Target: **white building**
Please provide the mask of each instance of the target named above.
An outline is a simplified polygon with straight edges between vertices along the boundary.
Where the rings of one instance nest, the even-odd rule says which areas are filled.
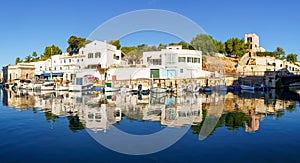
[[[143,53],[143,64],[150,68],[150,78],[196,78],[206,76],[208,75],[208,72],[202,71],[202,53],[201,51],[182,49],[182,45],[177,45],[173,46],[168,46],[167,48],[160,51],[152,51]]]
[[[116,47],[105,42],[95,40],[80,49],[78,54],[72,55],[65,53],[61,55],[55,55],[46,61],[34,62],[35,68],[35,75],[44,78],[51,78],[51,74],[53,78],[61,78],[65,81],[73,81],[75,78],[77,73],[81,73],[84,71],[98,70],[97,69],[98,64],[102,68],[106,68],[113,65],[124,65],[127,63],[124,61],[122,61],[122,57],[121,51],[116,49]]]

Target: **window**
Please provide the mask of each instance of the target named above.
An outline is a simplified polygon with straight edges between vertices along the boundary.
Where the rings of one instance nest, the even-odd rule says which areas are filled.
[[[84,51],[82,51],[82,54],[84,54]]]
[[[62,67],[60,67],[60,70],[62,70]]]
[[[101,58],[101,52],[96,52],[95,54],[95,58]]]
[[[73,60],[69,59],[69,63],[73,62],[71,61]]]
[[[81,61],[83,62],[85,60],[82,59]]]
[[[165,57],[166,63],[166,65],[172,65],[176,64],[177,55],[175,54],[166,54],[166,59]]]
[[[56,70],[56,67],[53,69]]]
[[[64,63],[66,63],[66,59],[64,59]]]
[[[93,53],[88,53],[88,58],[93,58]]]
[[[180,69],[180,73],[183,73],[183,69]]]
[[[79,59],[77,59],[77,63],[79,63]]]
[[[186,62],[186,57],[178,57],[178,62],[184,62],[182,63]]]
[[[187,57],[187,62],[189,62],[187,63],[192,62],[192,58],[191,57]]]
[[[151,60],[153,65],[161,65],[161,59],[153,59]]]
[[[252,37],[248,37],[247,39],[247,43],[248,42],[252,43]]]
[[[198,62],[198,58],[193,58],[193,63],[197,63]]]
[[[76,78],[76,85],[82,85],[83,83],[83,78]]]

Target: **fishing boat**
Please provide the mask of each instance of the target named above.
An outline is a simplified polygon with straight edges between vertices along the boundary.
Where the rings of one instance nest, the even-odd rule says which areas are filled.
[[[43,83],[41,87],[41,91],[54,91],[55,89],[55,85],[56,85],[54,81],[47,81]]]

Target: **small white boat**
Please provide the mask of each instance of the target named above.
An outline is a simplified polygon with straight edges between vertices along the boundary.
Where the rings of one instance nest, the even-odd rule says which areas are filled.
[[[105,88],[105,92],[116,92],[120,91],[120,88],[115,87],[114,88],[112,83],[106,83]]]
[[[207,86],[205,87],[204,88],[204,92],[211,92],[212,91],[212,87],[208,86]]]
[[[151,89],[151,92],[154,93],[166,93],[166,88],[156,87],[155,87]]]
[[[244,90],[254,90],[255,88],[252,84],[250,80],[244,80],[241,85],[241,89]]]
[[[69,87],[68,87],[61,85],[57,85],[55,89],[57,91],[69,91]]]
[[[119,88],[105,87],[105,92],[116,92],[120,91],[120,88]]]
[[[244,90],[254,90],[255,88],[255,87],[248,85],[241,85],[241,89]]]
[[[26,89],[29,90],[41,90],[41,88],[43,84],[39,83],[31,83],[27,85]]]
[[[56,86],[55,82],[51,81],[47,81],[43,83],[41,87],[41,91],[54,91],[55,89],[55,84]]]

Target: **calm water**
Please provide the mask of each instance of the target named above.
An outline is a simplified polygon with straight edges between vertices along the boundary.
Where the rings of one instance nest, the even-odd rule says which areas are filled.
[[[142,161],[153,162],[194,162],[198,161],[207,162],[214,162],[218,161],[227,162],[237,161],[250,162],[300,162],[300,129],[299,94],[292,91],[269,92],[265,93],[255,92],[249,92],[201,94],[185,94],[177,98],[168,96],[155,95],[141,96],[124,94],[100,95],[89,93],[42,93],[1,91],[0,110],[0,162],[15,162],[19,161],[38,162],[56,162],[60,161],[77,162],[81,161],[90,162],[113,162],[117,161],[128,162],[138,162]],[[169,134],[178,131],[188,129],[179,140],[169,147],[161,151],[145,155],[129,155],[116,152],[98,143],[89,133],[95,134],[103,140],[111,135],[115,129],[134,135],[147,135],[160,132],[166,129],[173,131],[166,134],[167,139],[159,138],[150,144],[163,144],[164,140],[171,139],[176,136]],[[116,146],[126,143],[126,139],[121,136],[114,142]],[[136,148],[142,149],[146,147],[136,145]],[[127,144],[129,149],[134,149],[131,144]]]

